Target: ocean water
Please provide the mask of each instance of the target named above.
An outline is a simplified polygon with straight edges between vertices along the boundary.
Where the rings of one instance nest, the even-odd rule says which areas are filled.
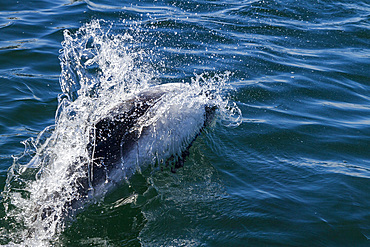
[[[0,244],[6,246],[283,246],[370,246],[370,3],[366,1],[338,0],[315,0],[179,1],[89,1],[8,1],[0,1],[0,189]],[[38,202],[30,191],[32,185],[42,185],[39,173],[47,163],[31,161],[34,156],[49,157],[49,151],[67,159],[84,150],[84,141],[78,139],[85,113],[90,116],[98,112],[91,106],[96,93],[100,105],[109,104],[118,95],[134,92],[154,85],[168,83],[189,84],[192,90],[210,89],[219,102],[214,123],[207,127],[192,144],[183,167],[173,173],[166,169],[144,168],[103,198],[97,199],[61,223],[55,219],[45,225],[33,220],[29,205]],[[82,121],[58,126],[69,106],[75,107],[72,116]],[[44,189],[61,180],[59,175],[51,173]],[[66,137],[53,146],[53,135]],[[56,197],[53,207],[63,206],[63,200]],[[38,189],[38,196],[49,195]],[[31,226],[35,221],[41,226]],[[90,99],[84,106],[83,99]]]

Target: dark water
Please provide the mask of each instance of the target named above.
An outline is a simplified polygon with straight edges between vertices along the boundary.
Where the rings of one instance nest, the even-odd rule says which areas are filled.
[[[204,73],[209,77],[230,72],[228,83],[236,89],[227,97],[242,111],[242,123],[233,127],[219,121],[197,139],[183,168],[176,173],[162,172],[138,174],[133,178],[132,186],[119,189],[105,199],[80,213],[65,231],[51,240],[53,245],[66,246],[323,246],[370,246],[370,1],[330,0],[198,1],[20,1],[9,2],[1,0],[0,8],[0,188],[5,187],[8,168],[14,163],[13,156],[20,156],[26,148],[20,143],[31,137],[36,138],[39,132],[53,123],[61,89],[59,83],[61,70],[59,56],[65,28],[73,33],[86,23],[99,19],[112,33],[133,35],[135,42],[132,49],[140,48],[146,51],[146,61],[154,71],[159,82],[189,82],[197,75]],[[5,208],[0,206],[0,228],[9,234],[0,237],[0,244],[12,243],[11,224],[6,217]],[[127,198],[134,190],[136,198]]]

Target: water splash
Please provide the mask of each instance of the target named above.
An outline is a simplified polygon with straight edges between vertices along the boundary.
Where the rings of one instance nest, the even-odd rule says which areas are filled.
[[[48,127],[40,133],[36,139],[31,138],[25,141],[25,152],[20,156],[14,158],[14,164],[9,170],[8,177],[3,195],[3,200],[9,224],[9,242],[13,244],[47,246],[56,239],[76,213],[85,205],[96,201],[103,197],[106,191],[100,192],[100,197],[96,197],[96,189],[90,184],[91,193],[81,194],[79,188],[88,175],[89,166],[93,159],[87,148],[91,141],[94,125],[120,103],[130,99],[139,92],[150,91],[157,83],[153,83],[156,72],[146,61],[149,55],[146,51],[135,45],[136,41],[130,34],[112,34],[112,23],[99,20],[95,20],[84,25],[75,34],[65,31],[60,58],[62,71],[59,82],[63,93],[59,97],[59,102],[56,114],[55,125]],[[230,89],[227,84],[229,73],[211,76],[208,74],[196,75],[189,84],[184,83],[171,86],[170,93],[161,99],[162,103],[155,106],[139,120],[134,130],[141,134],[145,128],[147,133],[126,161],[125,166],[130,167],[122,177],[111,179],[121,180],[134,172],[139,171],[143,163],[160,163],[169,157],[179,157],[195,136],[194,129],[188,127],[196,124],[204,114],[204,105],[210,104],[218,108],[219,115],[226,125],[237,125],[240,121],[240,112],[236,106],[229,103],[223,92]],[[168,126],[175,122],[176,128]]]

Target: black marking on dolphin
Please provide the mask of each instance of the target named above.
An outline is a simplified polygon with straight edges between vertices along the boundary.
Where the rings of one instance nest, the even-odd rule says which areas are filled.
[[[93,160],[92,167],[89,172],[90,181],[92,186],[95,186],[96,184],[106,180],[107,172],[114,168],[122,159],[125,154],[134,144],[138,137],[136,132],[132,130],[139,118],[145,114],[148,109],[156,103],[165,92],[153,94],[141,94],[130,100],[122,103],[111,110],[108,115],[95,124],[94,129],[94,133],[90,134],[92,139],[88,147],[89,153]]]

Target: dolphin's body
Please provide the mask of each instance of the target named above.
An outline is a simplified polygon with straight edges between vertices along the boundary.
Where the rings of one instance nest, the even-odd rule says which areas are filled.
[[[79,211],[95,200],[103,197],[136,172],[146,168],[150,164],[159,164],[168,165],[172,168],[182,164],[192,143],[205,127],[211,122],[214,117],[216,107],[214,102],[207,93],[200,90],[195,90],[189,84],[172,83],[147,88],[120,101],[107,109],[97,108],[99,112],[88,112],[84,134],[87,138],[87,146],[78,158],[73,157],[66,163],[59,161],[56,165],[53,159],[55,150],[59,140],[65,144],[64,138],[57,138],[59,133],[64,133],[63,127],[56,132],[53,141],[47,142],[41,151],[28,163],[27,168],[37,168],[40,173],[35,181],[28,183],[29,199],[19,202],[15,193],[13,198],[22,212],[15,217],[26,227],[26,236],[30,239],[46,239],[64,229],[66,218],[71,218]],[[75,121],[72,115],[71,121]]]
[[[69,204],[74,208],[81,207],[81,202],[77,201],[82,197],[98,197],[103,196],[123,180],[128,179],[137,171],[151,163],[161,163],[170,167],[172,171],[182,165],[192,143],[204,128],[211,122],[214,117],[216,107],[208,102],[191,102],[184,103],[179,96],[185,90],[189,90],[189,85],[172,83],[149,88],[118,104],[109,110],[107,114],[97,120],[90,135],[90,142],[87,148],[91,159],[86,168],[86,176],[80,178],[77,184],[80,195]],[[192,101],[191,97],[185,100]]]

